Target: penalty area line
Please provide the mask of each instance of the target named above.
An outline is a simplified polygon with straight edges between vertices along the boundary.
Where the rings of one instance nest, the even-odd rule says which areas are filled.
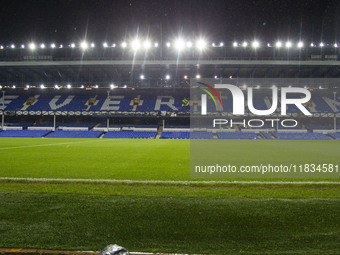
[[[67,182],[90,183],[116,183],[139,184],[178,184],[182,185],[199,184],[209,184],[213,185],[220,184],[260,184],[258,185],[266,184],[270,185],[275,184],[293,184],[297,185],[306,184],[314,185],[329,184],[335,184],[339,186],[340,182],[336,181],[333,182],[329,181],[295,181],[297,182],[291,181],[184,181],[162,180],[130,180],[108,179],[78,179],[56,178],[34,178],[12,177],[0,177],[0,180],[16,181],[39,182]]]

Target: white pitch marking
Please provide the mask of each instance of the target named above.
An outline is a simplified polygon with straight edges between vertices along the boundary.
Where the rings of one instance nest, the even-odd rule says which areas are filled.
[[[141,184],[180,184],[184,185],[197,184],[212,184],[210,185],[219,184],[284,184],[309,184],[313,185],[313,184],[317,185],[324,184],[335,184],[339,186],[340,182],[336,181],[332,182],[328,181],[319,181],[315,182],[311,181],[305,181],[307,182],[299,181],[295,182],[291,181],[276,181],[278,182],[272,181],[181,181],[159,180],[129,180],[107,179],[77,179],[55,178],[32,178],[10,177],[0,177],[0,180],[22,181],[39,182],[78,182],[99,183],[97,182],[106,183],[118,183]]]
[[[84,141],[74,142],[60,143],[46,144],[30,145],[24,146],[10,147],[6,147],[0,148],[0,150],[15,149],[23,148],[40,147],[50,146],[61,145],[67,145],[81,143],[93,142],[102,141],[106,141],[104,140],[95,139],[92,141],[93,140],[89,141]]]

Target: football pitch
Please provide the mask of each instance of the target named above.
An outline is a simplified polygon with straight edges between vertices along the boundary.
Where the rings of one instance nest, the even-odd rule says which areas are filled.
[[[78,139],[0,138],[0,247],[78,250],[99,250],[111,243],[117,243],[131,251],[150,252],[236,254],[340,254],[340,188],[339,179],[327,179],[327,183],[309,183],[325,181],[321,179],[295,180],[274,179],[270,180],[246,179],[241,183],[234,179],[219,179],[214,182],[190,178],[190,140],[122,139]],[[339,163],[340,141],[301,141],[229,140],[231,149],[228,154],[235,164],[259,162],[265,157],[273,162],[287,162],[297,158],[302,162],[306,161]]]

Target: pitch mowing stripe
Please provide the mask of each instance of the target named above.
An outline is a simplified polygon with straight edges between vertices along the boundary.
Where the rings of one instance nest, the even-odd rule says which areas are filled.
[[[297,182],[291,181],[183,181],[161,180],[130,180],[108,179],[78,179],[56,178],[33,178],[11,177],[0,177],[0,180],[18,181],[39,182],[77,182],[82,183],[80,182],[87,183],[117,183],[140,184],[178,184],[182,185],[199,184],[208,184],[212,185],[219,184],[261,184],[259,185],[266,184],[309,184],[313,185],[324,184],[335,184],[339,185],[340,182],[336,181],[333,182],[329,181],[295,181]]]
[[[96,140],[86,141],[70,142],[64,143],[60,143],[44,144],[30,145],[24,146],[10,147],[6,147],[0,148],[0,150],[17,149],[23,148],[40,147],[50,146],[63,145],[68,145],[82,143],[96,142],[100,141],[100,142],[105,141],[107,140],[100,140],[94,139]],[[52,137],[51,139],[53,139]]]

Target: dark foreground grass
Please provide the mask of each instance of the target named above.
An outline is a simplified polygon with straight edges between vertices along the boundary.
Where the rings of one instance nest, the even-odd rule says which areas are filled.
[[[115,196],[64,194],[0,193],[0,247],[15,247],[84,250],[99,250],[110,243],[117,243],[132,251],[151,251],[193,253],[246,254],[340,254],[340,201],[335,199],[256,199],[205,197],[136,196]]]

